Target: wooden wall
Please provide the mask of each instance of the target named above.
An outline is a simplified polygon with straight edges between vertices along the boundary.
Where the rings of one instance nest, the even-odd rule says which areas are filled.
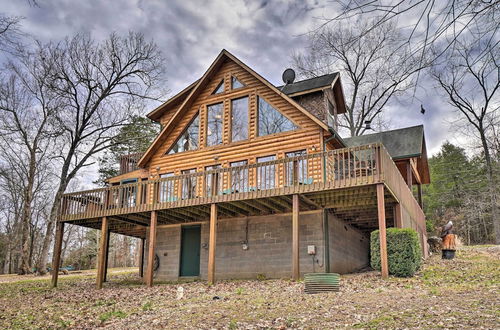
[[[175,174],[180,174],[182,170],[195,168],[199,171],[203,170],[205,166],[220,164],[224,167],[228,167],[231,162],[247,160],[249,164],[255,163],[257,157],[275,155],[279,159],[284,157],[286,152],[301,150],[305,149],[310,153],[321,151],[321,128],[307,116],[297,109],[234,62],[226,60],[218,71],[207,85],[198,95],[172,132],[151,158],[148,164],[150,176],[156,178],[161,174],[171,172]],[[300,128],[293,131],[257,137],[257,96],[263,97],[270,104],[288,117]],[[230,103],[231,99],[249,96],[249,140],[231,143]],[[205,147],[206,123],[206,109],[208,105],[224,101],[224,118],[223,144],[218,146]],[[170,155],[165,155],[199,110],[200,114],[200,132],[199,149]],[[231,75],[236,77],[246,86],[235,90],[231,90]],[[223,78],[225,82],[225,90],[223,94],[212,95],[213,91]],[[160,119],[162,123],[168,122],[176,109],[168,112]]]

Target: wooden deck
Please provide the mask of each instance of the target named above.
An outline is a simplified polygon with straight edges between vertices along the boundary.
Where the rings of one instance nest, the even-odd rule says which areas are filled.
[[[159,225],[204,221],[210,219],[210,204],[218,204],[219,218],[224,218],[292,212],[292,195],[299,194],[301,210],[328,208],[345,221],[361,230],[370,231],[377,228],[377,184],[384,183],[385,206],[388,225],[413,228],[425,233],[424,214],[390,156],[381,143],[363,146],[341,149],[298,157],[281,159],[255,164],[187,174],[123,185],[64,194],[61,210],[61,221],[99,229],[103,217],[108,217],[110,231],[132,236],[144,238],[150,222],[151,211],[157,211]]]

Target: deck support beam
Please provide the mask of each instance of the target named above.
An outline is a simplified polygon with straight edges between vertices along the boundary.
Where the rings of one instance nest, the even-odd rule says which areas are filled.
[[[106,251],[104,265],[104,271],[103,282],[107,282],[108,266],[109,255],[110,237],[111,232],[108,230],[107,236],[107,240],[106,247],[107,245]]]
[[[149,240],[148,257],[147,264],[146,279],[145,279],[147,287],[152,287],[153,285],[154,262],[155,256],[155,252],[157,228],[157,222],[158,216],[157,211],[152,211],[151,214],[150,226],[149,235]]]
[[[97,275],[96,282],[97,289],[101,289],[103,284],[104,279],[105,267],[106,256],[108,247],[108,233],[109,225],[107,217],[103,217],[101,223],[101,230],[100,245],[98,257]]]
[[[386,229],[386,217],[385,212],[384,189],[384,184],[377,184],[377,197],[378,219],[379,230],[380,250],[381,268],[382,278],[388,278],[388,259],[387,252]]]
[[[299,206],[300,208],[299,201],[299,195],[295,193],[292,197],[292,278],[295,280],[299,280],[300,276],[299,255]]]
[[[58,222],[57,225],[55,242],[53,255],[52,270],[52,287],[57,287],[58,277],[59,270],[61,257],[62,245],[64,230],[64,222]]]
[[[211,204],[210,221],[209,241],[208,262],[208,270],[207,275],[208,283],[211,285],[215,283],[215,260],[216,246],[217,224],[217,204]]]
[[[327,208],[322,210],[324,237],[323,236],[324,242],[324,268],[326,273],[330,273],[330,262],[329,245],[330,247],[329,240],[329,217]]]
[[[145,239],[143,238],[141,238],[140,246],[139,251],[139,276],[142,278],[144,275],[144,257]]]

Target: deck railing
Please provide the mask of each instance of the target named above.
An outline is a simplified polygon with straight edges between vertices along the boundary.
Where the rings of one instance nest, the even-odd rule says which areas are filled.
[[[403,180],[388,153],[380,143],[362,146],[347,148],[295,157],[285,158],[253,164],[224,168],[154,179],[133,183],[65,194],[62,201],[62,220],[81,219],[140,212],[209,203],[275,196],[365,185],[387,181],[389,187],[402,198],[401,202],[407,211],[417,215],[421,211]]]
[[[405,182],[399,170],[383,146],[381,146],[381,165],[384,170],[384,181],[386,185],[399,200],[403,212],[402,221],[408,221],[411,223],[404,223],[402,227],[409,227],[424,233],[426,232],[425,223],[425,217],[424,213],[407,184]]]

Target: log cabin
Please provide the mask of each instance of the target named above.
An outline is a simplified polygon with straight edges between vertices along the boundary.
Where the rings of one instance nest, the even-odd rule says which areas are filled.
[[[162,125],[161,131],[145,153],[121,157],[120,175],[108,179],[106,188],[67,193],[63,196],[55,241],[53,268],[58,269],[64,225],[72,224],[101,230],[98,264],[97,287],[101,288],[106,277],[109,232],[141,238],[139,274],[150,287],[154,280],[176,280],[184,278],[201,278],[213,284],[216,279],[301,277],[304,273],[317,272],[350,273],[369,265],[369,237],[373,230],[380,229],[382,276],[388,277],[387,252],[385,234],[386,227],[414,228],[419,234],[423,248],[422,255],[427,256],[425,223],[420,186],[430,182],[423,126],[418,126],[343,139],[338,134],[337,117],[347,112],[339,72],[280,86],[275,86],[226,50],[222,50],[203,76],[146,116]],[[53,272],[53,286],[57,285],[57,272]]]

